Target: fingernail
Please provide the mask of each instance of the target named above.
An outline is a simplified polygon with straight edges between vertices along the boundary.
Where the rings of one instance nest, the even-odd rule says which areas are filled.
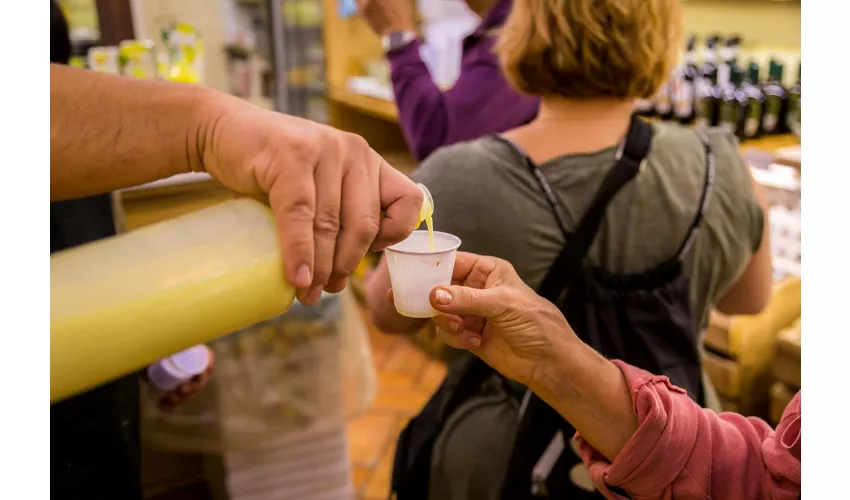
[[[296,288],[305,288],[311,285],[311,275],[309,267],[307,264],[302,264],[298,269],[296,275],[294,284]]]
[[[478,337],[472,337],[469,339],[469,343],[472,348],[476,348],[480,347],[481,343],[481,339]]]
[[[450,321],[447,326],[449,327],[450,331],[456,333],[458,332],[460,328],[460,324],[458,322]]]
[[[436,299],[437,303],[444,305],[449,305],[452,301],[452,296],[447,290],[440,289],[436,291]]]

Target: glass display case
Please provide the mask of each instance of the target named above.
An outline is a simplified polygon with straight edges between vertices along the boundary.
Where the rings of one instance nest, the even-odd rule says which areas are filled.
[[[270,67],[263,81],[263,92],[272,99],[276,110],[322,123],[328,123],[326,71],[326,62],[322,23],[322,0],[239,0],[237,5],[242,15],[250,19],[251,28],[255,41],[255,50],[260,57],[269,62]]]

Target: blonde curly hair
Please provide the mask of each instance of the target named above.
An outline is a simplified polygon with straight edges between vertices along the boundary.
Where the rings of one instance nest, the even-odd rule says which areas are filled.
[[[522,93],[542,96],[555,95],[567,98],[592,98],[607,97],[625,99],[649,98],[669,79],[679,54],[682,32],[679,0],[515,0],[511,14],[500,32],[496,48],[503,70],[512,86]]]

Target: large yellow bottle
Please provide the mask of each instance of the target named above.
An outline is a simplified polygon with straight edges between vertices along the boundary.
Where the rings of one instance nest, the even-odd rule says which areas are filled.
[[[282,259],[273,215],[268,207],[253,199],[240,199],[124,234],[54,254],[51,258],[51,403],[64,399],[139,369],[168,355],[282,314],[294,300],[295,290],[284,278]]]

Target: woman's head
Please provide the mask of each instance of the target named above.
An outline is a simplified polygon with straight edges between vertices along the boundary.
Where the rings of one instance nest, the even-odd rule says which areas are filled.
[[[555,96],[571,99],[611,98],[628,100],[651,97],[670,76],[678,55],[681,35],[681,21],[679,0],[519,0],[514,3],[512,12],[503,28],[497,48],[503,69],[512,85],[523,93],[544,96]]]

